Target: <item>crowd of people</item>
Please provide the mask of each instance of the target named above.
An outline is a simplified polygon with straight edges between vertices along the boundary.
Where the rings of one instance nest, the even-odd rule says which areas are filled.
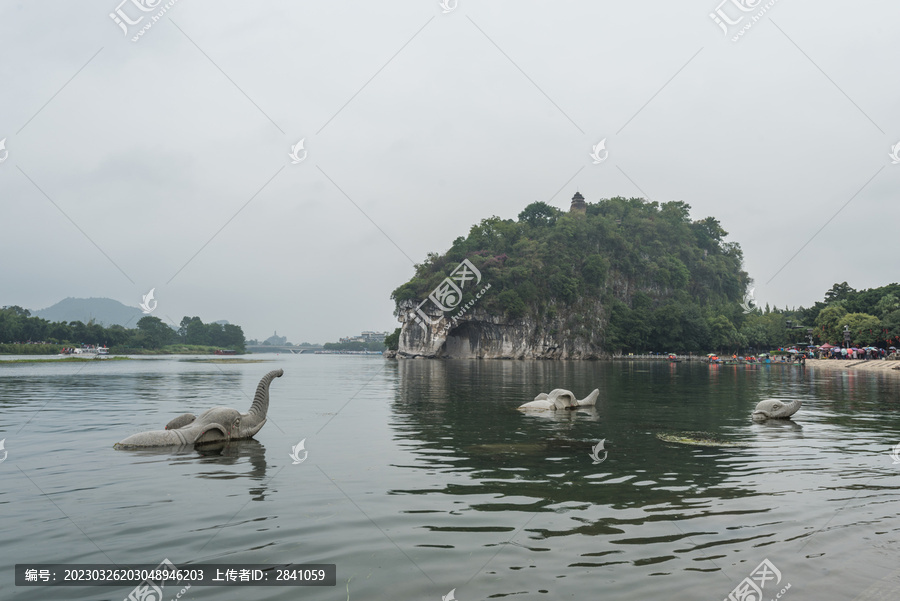
[[[817,347],[813,352],[816,359],[862,360],[885,359],[892,355],[896,354],[896,347],[890,347],[887,349],[871,347],[856,348],[858,347],[844,348],[835,347],[827,348]]]
[[[806,359],[866,360],[900,359],[896,347],[891,346],[887,349],[874,347],[854,347],[844,348],[828,345],[819,346],[810,346],[805,348],[791,347],[781,347],[771,356],[767,353],[763,353],[758,356],[741,356],[734,354],[731,358],[718,356],[714,354],[707,355],[707,362],[712,363],[773,363],[796,363],[805,364]]]

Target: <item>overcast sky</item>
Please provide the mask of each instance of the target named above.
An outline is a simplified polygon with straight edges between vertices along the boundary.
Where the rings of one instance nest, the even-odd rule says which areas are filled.
[[[394,330],[390,292],[408,279],[427,252],[442,252],[484,217],[515,218],[526,204],[540,199],[566,210],[576,189],[591,202],[616,195],[687,201],[696,220],[712,214],[742,247],[759,304],[809,306],[838,280],[862,289],[897,281],[900,168],[889,155],[900,139],[900,82],[897,77],[900,2],[774,1],[742,0],[559,2],[449,0],[373,2],[250,2],[179,0],[172,5],[138,0],[0,2],[0,123],[0,231],[0,304],[42,309],[66,297],[110,297],[135,307],[152,287],[159,305],[153,315],[176,322],[186,315],[241,324],[248,338],[266,338],[275,330],[292,341],[324,342],[365,330]],[[604,138],[608,158],[595,165],[589,153]],[[135,34],[163,9],[164,14],[134,42]]]

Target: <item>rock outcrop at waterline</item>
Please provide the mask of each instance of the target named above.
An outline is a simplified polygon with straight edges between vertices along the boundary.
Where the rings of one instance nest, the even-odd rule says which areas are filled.
[[[561,314],[549,321],[539,321],[527,316],[513,320],[491,314],[477,308],[455,320],[437,311],[426,311],[432,323],[422,325],[414,319],[416,303],[408,301],[400,304],[399,318],[402,323],[398,350],[394,355],[399,358],[467,358],[490,359],[598,359],[605,356],[601,348],[566,328],[567,315]],[[599,330],[595,338],[601,339]]]

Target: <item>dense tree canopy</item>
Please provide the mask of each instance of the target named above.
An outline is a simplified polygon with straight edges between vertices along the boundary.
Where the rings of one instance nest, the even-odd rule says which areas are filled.
[[[468,236],[457,238],[445,254],[429,253],[411,280],[392,291],[399,315],[402,303],[424,300],[464,258],[472,262],[492,289],[479,303],[478,309],[513,320],[529,318],[542,322],[568,314],[567,329],[614,353],[649,352],[763,351],[805,341],[842,343],[845,325],[851,329],[853,345],[900,343],[900,285],[892,284],[876,289],[856,291],[845,282],[834,285],[814,307],[788,310],[769,309],[745,312],[741,302],[751,280],[742,267],[743,252],[713,216],[691,221],[689,204],[679,201],[661,203],[617,197],[587,204],[586,214],[564,212],[541,201],[526,206],[515,220],[490,217],[471,227]]]
[[[158,318],[149,315],[141,318],[132,330],[119,325],[105,327],[92,321],[86,324],[80,321],[64,322],[51,322],[41,318],[30,316],[30,312],[17,306],[0,308],[0,343],[12,343],[41,342],[66,346],[101,345],[123,349],[156,349],[172,344],[202,345],[233,349],[243,353],[245,346],[244,334],[240,326],[214,323],[204,324],[199,317],[184,317],[177,331]]]
[[[852,343],[858,345],[866,345],[897,346],[900,342],[900,284],[892,283],[881,287],[857,291],[845,282],[835,284],[825,294],[824,300],[809,308],[797,310],[797,315],[806,323],[815,325],[814,338],[821,343],[827,342],[837,345],[842,343],[845,326],[849,329]]]
[[[742,342],[738,327],[741,315],[740,301],[750,279],[741,268],[742,254],[739,245],[725,241],[727,233],[713,216],[691,222],[689,205],[679,201],[662,203],[620,197],[587,204],[586,214],[566,213],[543,202],[530,203],[514,221],[491,216],[472,227],[467,237],[459,237],[444,255],[432,253],[418,266],[414,277],[393,292],[392,298],[399,303],[423,299],[464,259],[469,259],[491,285],[491,293],[479,302],[479,308],[512,319],[553,317],[565,311],[575,329],[596,342],[612,352],[703,350],[712,346],[731,347]]]

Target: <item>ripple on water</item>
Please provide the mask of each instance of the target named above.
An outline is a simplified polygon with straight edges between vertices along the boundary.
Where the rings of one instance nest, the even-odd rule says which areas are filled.
[[[712,384],[708,368],[678,363],[675,384],[668,366],[645,365],[647,373],[630,373],[620,364],[505,362],[368,362],[350,357],[278,358],[286,373],[273,390],[272,421],[254,441],[218,455],[119,452],[110,444],[142,428],[157,428],[175,414],[208,408],[211,401],[243,408],[258,381],[260,366],[123,362],[108,371],[51,365],[0,379],[0,417],[10,457],[3,465],[4,543],[23,561],[156,563],[166,556],[177,564],[205,560],[264,563],[315,561],[338,564],[338,588],[303,591],[308,599],[356,598],[437,598],[457,586],[456,598],[532,597],[543,591],[555,597],[656,598],[676,592],[685,598],[722,598],[766,556],[808,598],[851,598],[884,576],[900,548],[900,483],[888,452],[900,437],[898,421],[884,406],[899,399],[897,386],[880,382],[852,389],[829,378],[809,379],[798,373],[718,371]],[[562,384],[576,391],[601,388],[596,417],[536,421],[514,410],[520,401]],[[800,395],[807,401],[793,424],[754,424],[748,414],[759,398]],[[746,448],[698,449],[662,443],[656,433],[702,431],[750,445]],[[17,599],[122,599],[128,590],[68,589],[62,597],[46,591],[17,591]],[[346,409],[326,417],[306,398],[352,398]],[[193,598],[244,599],[245,591],[197,588]],[[310,454],[304,465],[291,465],[288,450],[305,437]],[[602,464],[591,463],[590,448],[605,437],[610,457]],[[265,590],[268,599],[296,598],[296,590]]]

